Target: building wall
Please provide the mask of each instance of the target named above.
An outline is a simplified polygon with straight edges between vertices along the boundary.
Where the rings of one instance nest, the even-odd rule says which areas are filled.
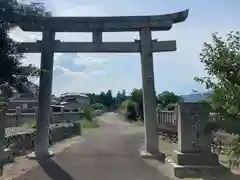
[[[20,109],[35,109],[37,106],[37,102],[28,102],[24,101],[26,102],[9,102],[8,107],[8,109],[17,109],[15,108],[20,107]]]
[[[66,100],[67,104],[65,104],[66,108],[70,108],[75,109],[82,108],[86,107],[89,103],[89,98],[83,97],[77,97],[73,99],[68,99]]]
[[[89,105],[90,101],[89,97],[77,97],[76,100],[81,106],[85,106]]]
[[[67,104],[65,104],[66,109],[71,108],[69,109],[73,109],[82,108],[80,107],[81,105],[75,100],[69,100],[68,99]]]

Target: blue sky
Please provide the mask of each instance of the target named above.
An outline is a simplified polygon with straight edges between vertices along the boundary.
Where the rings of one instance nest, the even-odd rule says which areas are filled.
[[[236,0],[227,1],[225,0],[203,0],[199,1],[189,0],[121,0],[116,1],[108,0],[103,1],[95,0],[41,0],[45,5],[48,10],[52,11],[54,16],[105,16],[156,15],[180,11],[188,8],[190,11],[188,19],[182,23],[174,25],[170,31],[166,32],[154,32],[152,37],[161,40],[177,40],[177,52],[155,53],[154,58],[155,84],[157,92],[168,91],[172,91],[178,94],[188,94],[193,89],[204,91],[204,86],[198,84],[193,80],[194,76],[205,76],[203,64],[200,63],[199,54],[202,48],[204,42],[211,42],[211,34],[217,31],[223,36],[230,31],[235,30],[239,30],[240,26],[239,22],[240,14],[238,7],[240,7],[240,1]],[[89,54],[85,53],[79,54],[55,54],[55,60],[53,88],[53,93],[57,95],[66,92],[98,92],[112,89],[114,94],[119,90],[124,89],[129,93],[134,88],[141,88],[140,54],[99,54],[95,53]],[[103,37],[105,41],[132,41],[138,38],[138,33],[129,33],[104,33]],[[85,33],[57,33],[56,39],[64,41],[90,41],[92,35]],[[17,29],[10,34],[17,40],[24,41],[36,41],[36,39],[41,39],[41,33],[28,33]],[[26,54],[26,58],[22,61],[26,64],[30,63],[39,66],[40,62],[40,54]]]

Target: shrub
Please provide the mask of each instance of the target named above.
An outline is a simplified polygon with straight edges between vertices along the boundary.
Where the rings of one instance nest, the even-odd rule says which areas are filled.
[[[81,124],[83,128],[87,129],[98,128],[99,126],[99,124],[97,120],[92,121],[86,120],[88,119],[84,119],[80,121],[80,125]]]
[[[137,120],[137,117],[136,104],[134,101],[130,100],[127,100],[123,102],[121,106],[121,107],[124,111],[126,114],[128,120]]]
[[[92,110],[103,110],[104,109],[104,105],[100,103],[96,103],[91,105],[90,106]]]
[[[90,107],[86,107],[84,110],[83,115],[84,118],[90,121],[92,121],[93,120],[92,111]]]
[[[228,154],[231,158],[236,159],[240,159],[240,137],[238,134],[237,136],[230,140],[228,146]]]

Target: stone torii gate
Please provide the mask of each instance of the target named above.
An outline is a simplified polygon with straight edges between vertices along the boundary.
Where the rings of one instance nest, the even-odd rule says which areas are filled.
[[[12,21],[18,23],[20,28],[24,31],[42,32],[42,41],[33,42],[25,42],[21,44],[21,51],[25,53],[41,53],[41,67],[40,80],[39,103],[37,117],[36,142],[35,151],[32,156],[39,158],[53,155],[48,149],[49,143],[50,104],[51,106],[54,52],[73,53],[80,52],[117,53],[132,53],[141,52],[141,60],[142,82],[144,109],[145,137],[144,149],[141,154],[143,156],[150,156],[159,152],[158,144],[156,104],[154,77],[153,62],[153,52],[159,52],[176,51],[176,41],[162,41],[152,40],[151,31],[165,31],[170,30],[173,24],[182,22],[186,20],[188,16],[188,9],[180,12],[165,15],[145,16],[105,17],[48,17],[43,19],[39,19],[30,17],[14,17]],[[102,32],[125,32],[127,31],[138,31],[141,39],[134,42],[102,42]],[[55,32],[92,32],[92,42],[62,42],[58,40],[55,40]]]

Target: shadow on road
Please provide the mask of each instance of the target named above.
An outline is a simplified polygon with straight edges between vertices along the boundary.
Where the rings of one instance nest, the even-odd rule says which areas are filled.
[[[62,179],[67,180],[74,180],[74,178],[68,173],[63,169],[56,163],[51,159],[46,159],[48,160],[38,160],[39,165],[40,165],[46,174],[53,180],[58,180]]]
[[[202,176],[200,177],[204,180],[239,180],[240,178],[240,176],[235,174],[231,172],[221,172],[223,173],[219,173],[215,175],[214,174],[206,176]]]

